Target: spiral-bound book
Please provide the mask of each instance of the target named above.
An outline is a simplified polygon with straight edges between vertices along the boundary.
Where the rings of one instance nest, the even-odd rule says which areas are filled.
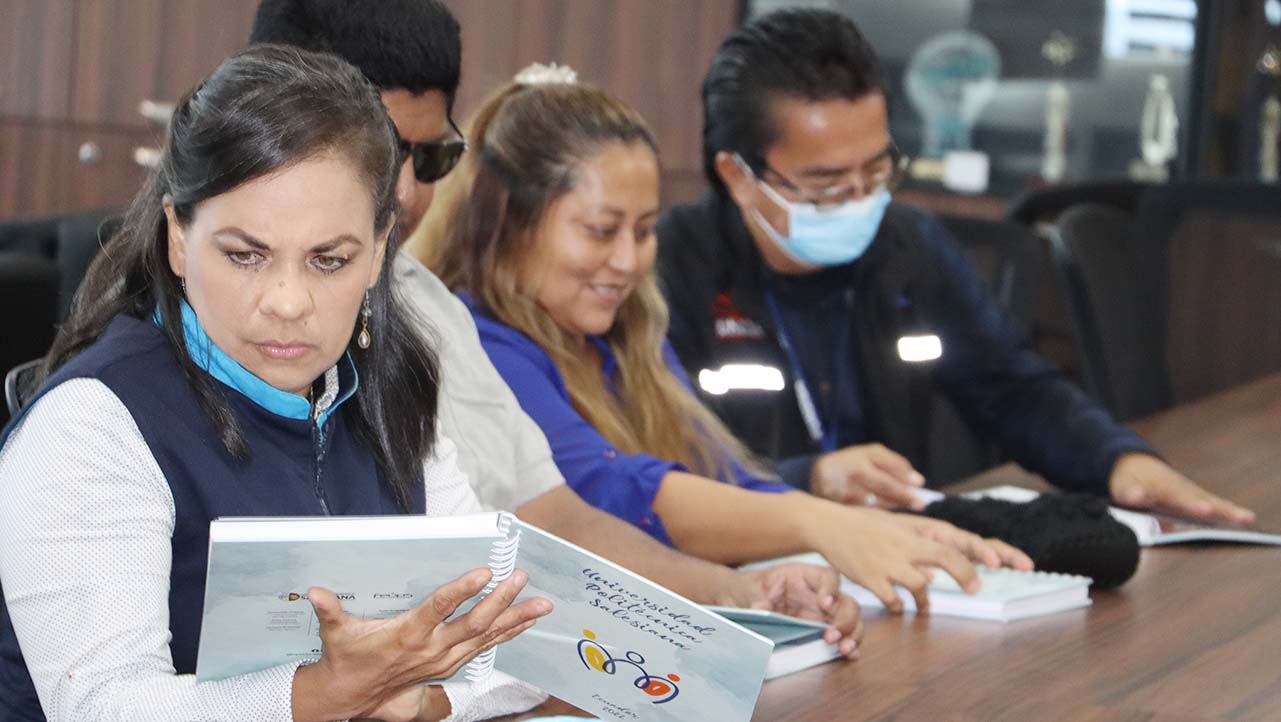
[[[521,597],[545,596],[555,607],[530,630],[471,662],[452,679],[480,681],[497,669],[605,719],[665,722],[706,719],[707,710],[717,710],[717,720],[749,721],[772,652],[772,642],[598,556],[501,512],[455,517],[392,516],[374,517],[226,518],[212,522],[204,614],[197,664],[197,680],[216,680],[292,662],[317,660],[321,652],[319,625],[305,594],[310,587],[323,587],[337,594],[346,612],[365,620],[395,616],[417,605],[441,585],[473,569],[489,565],[495,575],[487,591],[520,567],[531,579]]]

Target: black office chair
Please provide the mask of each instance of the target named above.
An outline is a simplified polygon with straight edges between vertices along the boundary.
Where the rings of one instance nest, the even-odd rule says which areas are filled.
[[[57,269],[53,261],[43,257],[26,253],[14,253],[0,252],[0,318],[4,318],[3,341],[0,345],[0,369],[7,369],[46,353],[52,343],[56,329]],[[0,422],[7,420],[7,414],[0,414]]]
[[[1074,330],[1081,350],[1084,386],[1121,419],[1132,419],[1281,370],[1281,192],[1274,187],[1235,183],[1181,183],[1151,188],[1138,203],[1135,216],[1099,204],[1080,206],[1063,213],[1051,238],[1052,257],[1068,296]]]
[[[1099,204],[1129,212],[1133,212],[1145,191],[1152,186],[1125,179],[1114,179],[1059,185],[1028,191],[1015,198],[1008,206],[1006,217],[1010,220],[1028,227],[1033,227],[1040,223],[1053,221],[1069,208],[1083,204]]]
[[[7,410],[11,418],[16,416],[30,399],[31,395],[36,391],[35,379],[44,360],[40,358],[25,362],[14,367],[7,372],[4,379],[4,391]]]
[[[1147,415],[1171,406],[1172,400],[1165,356],[1162,348],[1161,303],[1156,286],[1160,268],[1140,252],[1133,215],[1106,205],[1087,204],[1074,207],[1063,213],[1049,233],[1051,256],[1060,282],[1066,294],[1074,338],[1081,356],[1081,383],[1088,392],[1104,404],[1118,419],[1127,420]]]
[[[1042,245],[1026,226],[1010,221],[958,216],[941,215],[940,220],[965,248],[980,275],[987,281],[993,294],[1011,316],[1026,330],[1029,326],[1040,275],[1043,252]]]
[[[116,210],[98,209],[0,222],[0,254],[20,254],[48,260],[57,267],[57,291],[53,300],[58,321],[64,319],[69,308],[70,302],[88,267],[100,248],[120,226],[122,219]]]
[[[56,251],[56,229],[58,224],[68,216],[64,214],[14,219],[0,223],[0,252],[23,253],[52,259]]]
[[[123,217],[102,211],[96,211],[66,217],[59,222],[56,228],[56,262],[59,272],[59,284],[57,313],[60,321],[67,317],[73,298],[88,268],[102,247],[120,228]]]
[[[1042,255],[1040,243],[1025,227],[1009,221],[940,215],[940,220],[965,249],[980,276],[987,282],[991,292],[1025,333],[1030,326]],[[932,483],[946,483],[966,477],[995,465],[1002,460],[999,450],[968,424],[962,415],[945,396],[935,394],[931,422],[928,473]]]

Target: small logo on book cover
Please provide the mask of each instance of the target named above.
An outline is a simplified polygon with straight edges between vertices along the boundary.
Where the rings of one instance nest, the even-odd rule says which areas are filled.
[[[291,592],[282,592],[275,595],[278,600],[290,602],[309,599],[305,593]],[[346,601],[352,601],[356,599],[355,593],[338,592],[334,594],[339,600]]]
[[[626,665],[640,674],[631,682],[639,690],[656,699],[650,701],[654,704],[662,704],[670,701],[678,696],[680,677],[676,674],[670,673],[662,677],[651,675],[642,667],[646,660],[640,653],[633,651],[626,651],[622,658],[616,658],[597,641],[595,633],[590,630],[583,629],[583,638],[577,645],[578,655],[585,667],[612,676],[620,672],[619,665]]]

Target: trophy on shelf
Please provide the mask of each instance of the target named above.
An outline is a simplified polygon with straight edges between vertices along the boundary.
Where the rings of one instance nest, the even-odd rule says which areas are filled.
[[[1278,181],[1281,151],[1281,99],[1277,95],[1281,82],[1281,52],[1276,45],[1269,45],[1258,61],[1257,70],[1262,74],[1271,78],[1270,89],[1268,96],[1261,106],[1259,125],[1259,179],[1265,183],[1274,183]]]
[[[951,151],[967,151],[972,149],[972,131],[978,118],[995,93],[1001,70],[1000,56],[993,44],[983,36],[967,31],[955,31],[936,36],[917,49],[908,64],[905,75],[907,97],[923,119],[922,155],[939,158]]]
[[[923,121],[923,139],[920,157],[911,167],[912,176],[921,180],[940,181],[946,189],[967,193],[980,193],[987,189],[990,169],[988,154],[973,150],[972,133],[977,120],[994,95],[1001,72],[1001,58],[994,45],[984,36],[969,31],[953,31],[936,36],[917,49],[908,64],[905,75],[906,94]]]
[[[1139,128],[1140,159],[1130,165],[1130,176],[1135,180],[1153,182],[1166,182],[1169,177],[1169,164],[1177,156],[1177,139],[1179,124],[1168,77],[1160,72],[1150,76],[1148,90],[1144,101]]]
[[[1045,129],[1041,175],[1048,182],[1058,182],[1065,176],[1067,162],[1067,129],[1070,111],[1070,95],[1066,82],[1059,76],[1050,82],[1047,92]],[[1054,30],[1042,45],[1041,54],[1060,74],[1077,57],[1076,40],[1059,30]]]

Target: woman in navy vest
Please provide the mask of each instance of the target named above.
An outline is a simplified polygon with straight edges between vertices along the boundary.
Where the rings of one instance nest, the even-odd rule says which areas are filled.
[[[35,399],[0,438],[0,570],[10,617],[0,628],[0,720],[326,720],[371,717],[387,720],[474,719],[526,709],[543,696],[499,674],[482,686],[419,684],[448,676],[480,652],[523,631],[551,607],[542,599],[511,605],[525,578],[519,571],[458,622],[443,619],[487,584],[489,573],[480,569],[445,586],[413,610],[391,620],[365,622],[346,616],[334,594],[317,588],[308,594],[320,620],[323,653],[318,664],[284,667],[198,685],[192,676],[199,636],[210,519],[220,516],[425,513],[438,516],[481,510],[454,461],[454,447],[435,431],[438,365],[392,289],[396,177],[401,166],[395,130],[374,90],[356,70],[333,56],[259,45],[229,59],[177,105],[159,166],[134,201],[122,228],[94,262],[51,352]]]

